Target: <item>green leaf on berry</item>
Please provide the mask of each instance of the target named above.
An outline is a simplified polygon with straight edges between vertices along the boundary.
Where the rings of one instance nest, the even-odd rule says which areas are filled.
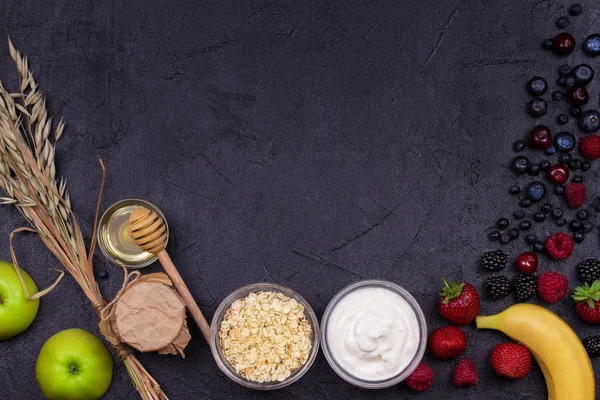
[[[595,303],[600,301],[600,281],[598,280],[592,283],[591,285],[587,282],[582,286],[576,288],[572,296],[574,300],[578,303],[586,302],[591,309],[595,309]]]
[[[443,304],[448,304],[452,300],[460,296],[465,285],[464,283],[460,282],[456,282],[448,283],[446,279],[442,278],[444,286],[439,294],[443,297]]]

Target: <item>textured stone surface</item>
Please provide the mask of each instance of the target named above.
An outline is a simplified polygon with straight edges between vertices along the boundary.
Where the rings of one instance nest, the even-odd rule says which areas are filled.
[[[204,312],[210,317],[221,300],[234,289],[255,281],[276,281],[298,290],[321,315],[332,296],[345,285],[363,278],[385,278],[405,286],[420,300],[432,329],[445,324],[434,309],[441,276],[472,281],[479,289],[485,276],[475,269],[481,253],[494,248],[484,236],[499,215],[508,215],[516,206],[506,190],[515,180],[507,169],[512,143],[534,124],[524,113],[524,83],[533,74],[542,74],[554,85],[554,70],[562,61],[540,50],[540,40],[555,33],[553,18],[565,14],[564,3],[553,1],[449,1],[415,0],[390,2],[322,1],[75,1],[41,1],[0,2],[0,25],[28,57],[55,116],[64,115],[68,127],[57,151],[60,172],[67,177],[75,209],[86,235],[90,236],[100,175],[96,157],[103,156],[109,171],[104,206],[121,198],[136,197],[152,200],[165,212],[173,232],[169,251]],[[528,378],[511,384],[493,375],[486,359],[493,345],[506,339],[500,334],[465,329],[470,343],[466,355],[475,359],[481,382],[476,388],[454,389],[451,380],[452,362],[438,362],[427,356],[436,374],[435,387],[427,394],[415,396],[403,385],[376,392],[357,389],[336,376],[321,354],[307,375],[291,387],[270,394],[240,388],[220,373],[198,331],[194,327],[186,358],[146,355],[140,357],[171,398],[310,399],[354,398],[541,399],[546,395],[542,375],[537,367]],[[0,345],[0,398],[29,400],[41,397],[33,372],[38,350],[51,333],[77,326],[98,334],[95,314],[74,282],[66,278],[54,292],[44,298],[35,324],[23,334]],[[19,237],[16,248],[20,261],[41,287],[50,284],[59,265],[34,235]],[[574,263],[599,251],[595,233],[579,246],[568,263],[555,264],[543,258],[542,270],[553,268],[564,272],[575,285]],[[572,20],[570,31],[580,40],[597,26],[600,6],[586,0],[584,15]],[[105,399],[138,399],[125,370],[116,362],[114,381]],[[8,259],[8,232],[24,223],[15,209],[4,208],[0,232],[0,258]],[[110,274],[100,285],[107,298],[119,288],[122,274],[98,253],[96,265]],[[583,337],[595,331],[577,322],[569,301],[548,307],[563,315]],[[14,72],[6,46],[0,46],[0,75],[5,83],[14,84]],[[483,302],[482,313],[496,313],[512,301]],[[594,196],[597,192],[596,168],[586,175]],[[513,259],[526,245],[521,241],[508,247]],[[540,235],[556,229],[548,224],[536,228]],[[551,124],[559,109],[553,106],[545,122]],[[592,85],[592,103],[597,105],[598,85]],[[568,58],[570,64],[585,58],[580,52]]]

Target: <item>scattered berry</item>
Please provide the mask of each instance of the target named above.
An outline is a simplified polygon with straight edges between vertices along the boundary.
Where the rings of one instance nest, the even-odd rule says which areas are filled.
[[[510,236],[511,240],[515,240],[519,237],[520,233],[519,229],[515,228],[512,228],[508,230],[508,235]]]
[[[543,98],[537,97],[528,102],[527,111],[531,117],[538,118],[546,114],[547,110],[547,102]]]
[[[547,179],[551,182],[555,184],[563,184],[567,182],[569,175],[569,171],[567,166],[563,164],[555,164],[549,168],[546,174]]]
[[[552,304],[562,300],[566,295],[568,288],[568,281],[566,277],[559,273],[550,271],[552,272],[546,272],[539,276],[537,284],[539,295],[545,301]]]
[[[562,65],[561,65],[558,70],[559,75],[564,77],[565,76],[570,75],[572,72],[572,70],[570,66],[566,64]]]
[[[455,324],[460,325],[466,325],[471,323],[479,313],[480,309],[480,301],[479,296],[476,290],[471,284],[463,282],[455,282],[449,283],[443,278],[444,286],[440,294],[440,298],[438,302],[438,308],[442,317]]]
[[[502,230],[506,229],[509,225],[509,223],[508,219],[504,218],[500,218],[496,223],[497,228],[501,230]]]
[[[592,324],[600,324],[600,281],[596,280],[590,284],[587,282],[582,286],[575,288],[572,298],[576,301],[576,311],[581,318],[587,323]]]
[[[572,220],[569,224],[569,228],[573,231],[578,231],[582,228],[582,224],[580,221],[576,220]]]
[[[583,47],[584,52],[588,55],[592,56],[596,56],[600,55],[600,34],[592,34],[587,37],[584,42]]]
[[[545,214],[542,212],[539,212],[535,213],[533,218],[535,222],[541,223],[542,222],[546,220],[546,214]]]
[[[484,284],[484,290],[491,299],[497,300],[506,297],[511,291],[511,284],[507,277],[503,276],[493,276],[488,278]]]
[[[459,360],[454,370],[454,382],[456,386],[461,387],[468,387],[476,385],[478,381],[478,376],[473,362],[470,359],[464,358]]]
[[[587,90],[585,86],[581,84],[579,84],[570,88],[568,92],[568,96],[569,100],[572,104],[581,106],[587,104],[589,100],[589,95]]]
[[[575,232],[572,236],[573,240],[577,243],[582,243],[585,239],[585,235],[583,232],[579,231],[577,232]]]
[[[405,381],[406,385],[412,390],[416,392],[422,392],[428,390],[432,384],[434,379],[434,374],[432,370],[429,366],[422,362],[421,362],[413,372],[409,375]]]
[[[529,171],[530,175],[535,176],[539,175],[540,171],[541,173],[541,167],[540,169],[539,164],[532,164]]]
[[[584,221],[588,219],[589,217],[589,212],[585,210],[578,210],[576,214],[577,219],[581,220],[579,221]]]
[[[552,217],[555,219],[561,218],[562,217],[564,213],[562,209],[560,208],[554,208],[552,211]]]
[[[554,191],[555,194],[561,196],[565,194],[565,186],[561,184],[555,186]]]
[[[538,239],[536,234],[535,233],[531,233],[526,236],[526,240],[528,244],[532,245],[538,242]]]
[[[564,16],[562,17],[557,18],[555,24],[558,29],[565,29],[567,28],[569,24],[569,18]]]
[[[569,34],[564,32],[555,36],[554,41],[554,46],[553,50],[558,54],[563,55],[568,55],[574,50],[575,46],[575,39]]]
[[[525,193],[528,199],[536,202],[542,200],[546,195],[547,190],[545,185],[539,181],[534,181],[529,184],[525,189]]]
[[[600,356],[600,336],[592,336],[584,339],[582,342],[589,356],[589,357],[594,358]]]
[[[569,169],[574,171],[580,169],[581,165],[582,164],[580,160],[575,158],[573,158],[569,161],[568,165]]]
[[[498,241],[500,239],[501,233],[498,231],[492,231],[488,236],[489,240],[494,241]]]
[[[554,141],[554,146],[556,150],[562,153],[567,153],[571,151],[575,148],[576,139],[572,133],[564,131],[555,136]]]
[[[570,113],[572,117],[578,117],[581,115],[582,111],[580,107],[571,107],[569,110]]]
[[[580,183],[568,183],[565,187],[565,193],[569,207],[574,209],[578,208],[582,206],[585,200],[586,192],[584,184]]]
[[[518,271],[522,274],[527,275],[532,275],[536,270],[538,266],[538,256],[533,252],[525,252],[520,254],[518,258],[516,263]],[[536,240],[537,243],[537,237]]]
[[[526,208],[531,206],[532,202],[530,199],[526,198],[525,198],[521,200],[520,199],[519,205],[524,208]]]
[[[512,161],[510,165],[511,168],[515,174],[520,175],[524,174],[530,170],[531,164],[528,158],[524,156],[516,156]]]
[[[600,135],[588,135],[581,139],[580,144],[580,149],[583,156],[587,159],[594,160],[600,158]]]
[[[517,140],[513,145],[513,147],[512,147],[515,152],[520,152],[524,150],[526,145],[524,140]]]
[[[595,110],[587,110],[583,112],[579,118],[579,124],[578,122],[579,127],[582,131],[587,133],[594,132],[600,130],[600,113]]]
[[[522,210],[515,210],[513,213],[513,218],[517,220],[522,220],[525,216],[525,212]]]
[[[583,161],[581,166],[581,170],[584,171],[589,171],[587,170],[591,169],[591,163],[588,161]]]
[[[108,273],[104,270],[98,270],[96,273],[97,278],[102,279],[106,279],[108,277]]]
[[[577,3],[569,7],[568,11],[570,16],[577,16],[581,14],[583,10],[581,4]]]
[[[446,326],[436,330],[430,335],[428,344],[431,352],[435,357],[442,360],[446,360],[458,357],[465,351],[467,344],[465,333],[460,328],[453,326]]]
[[[546,50],[553,50],[554,46],[554,40],[552,39],[544,39],[546,40],[542,41],[542,48]]]
[[[594,77],[594,71],[590,65],[586,64],[581,64],[576,66],[573,71],[573,75],[578,83],[584,85],[590,83]]]
[[[519,223],[519,229],[522,231],[526,231],[530,229],[532,225],[530,221],[528,220],[524,220]]]
[[[513,195],[515,195],[520,194],[521,190],[521,189],[518,185],[514,185],[509,188],[509,193]]]
[[[567,164],[571,161],[572,157],[570,154],[561,154],[559,157],[559,163],[563,164]]]
[[[578,176],[580,175],[573,177],[572,182],[575,183],[583,183],[584,181],[584,180],[583,176]]]
[[[546,126],[542,125],[538,125],[531,130],[529,137],[529,145],[534,148],[545,150],[552,145],[552,137],[550,129]]]
[[[582,232],[585,233],[590,233],[594,228],[594,224],[591,222],[586,220],[586,221],[583,222]]]
[[[563,125],[567,124],[569,120],[568,116],[565,114],[560,114],[557,118],[556,120],[558,124]]]
[[[561,101],[564,97],[564,93],[558,90],[552,93],[552,99],[555,101]],[[566,115],[562,114],[561,114],[557,120],[558,122],[560,119],[561,115],[564,115],[567,119],[568,121],[568,118]]]
[[[574,248],[574,244],[572,238],[568,235],[562,232],[558,232],[549,237],[546,241],[545,246],[546,250],[552,259],[559,261],[563,260],[569,257],[572,253]]]
[[[597,280],[600,280],[600,260],[594,259],[587,259],[577,265],[577,272],[578,276],[582,281],[586,282],[591,283]]]
[[[537,253],[543,253],[545,249],[545,248],[543,244],[539,242],[538,242],[534,244],[533,243],[532,249]]]
[[[565,226],[567,224],[567,220],[564,218],[558,218],[557,220],[556,218],[555,224],[559,227]]]
[[[530,275],[524,275],[520,274],[515,277],[513,283],[514,288],[517,302],[523,302],[531,299],[535,295],[536,289],[536,281],[534,277]]]
[[[500,243],[504,245],[506,245],[510,243],[511,239],[511,237],[506,233],[502,234],[501,233],[500,239]]]
[[[527,86],[527,90],[531,95],[536,96],[541,96],[547,92],[548,88],[548,83],[544,78],[539,76],[535,76],[528,81]]]
[[[545,151],[544,149],[544,153],[548,155],[552,155],[556,153],[556,150],[554,146],[552,146],[548,147]]]
[[[488,252],[483,255],[480,264],[484,270],[492,272],[496,272],[505,269],[507,261],[507,255],[500,250]]]
[[[497,374],[506,378],[515,380],[524,378],[530,371],[532,367],[531,353],[529,351],[525,346],[514,343],[504,343],[496,346],[492,351],[490,359],[492,367]]]
[[[551,167],[552,163],[548,160],[544,160],[539,163],[539,165],[541,170],[546,171]]]

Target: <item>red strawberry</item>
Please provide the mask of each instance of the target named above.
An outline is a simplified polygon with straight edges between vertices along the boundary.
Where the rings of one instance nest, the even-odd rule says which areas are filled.
[[[542,299],[549,303],[556,303],[564,298],[568,289],[568,281],[566,277],[559,273],[555,272],[546,272],[538,277],[538,291]]]
[[[405,381],[408,387],[412,390],[418,392],[422,392],[428,389],[432,385],[434,378],[434,374],[429,366],[421,362],[408,378]]]
[[[458,357],[465,351],[467,344],[465,335],[462,330],[454,326],[446,326],[436,330],[430,335],[429,342],[429,348],[433,355],[439,359],[446,360]]]
[[[438,302],[438,308],[442,316],[451,322],[458,325],[466,325],[472,322],[478,314],[480,310],[480,303],[479,296],[476,290],[471,284],[463,282],[453,282],[449,284],[444,278],[444,287],[440,293],[440,298]]]
[[[580,142],[580,149],[583,156],[588,159],[593,160],[600,158],[600,136],[596,135],[586,135]]]
[[[517,268],[521,273],[525,275],[529,275],[533,274],[536,270],[538,265],[538,256],[533,252],[524,252],[518,257],[517,264]]]
[[[470,359],[464,358],[459,360],[454,370],[454,383],[459,387],[467,387],[476,385],[478,381],[478,376],[473,362]]]
[[[572,238],[568,235],[564,233],[560,232],[549,237],[546,241],[545,246],[548,253],[554,260],[563,260],[569,257],[572,253],[574,249],[574,242]]]
[[[498,375],[515,380],[525,377],[530,371],[532,367],[531,353],[529,351],[525,346],[514,343],[504,343],[496,346],[492,351],[490,359],[493,369]]]
[[[565,187],[565,194],[569,207],[575,209],[581,207],[585,201],[586,193],[585,185],[582,183],[568,183]]]
[[[590,284],[586,282],[584,286],[576,288],[572,297],[577,303],[576,310],[579,315],[586,323],[595,324],[600,324],[600,279]]]

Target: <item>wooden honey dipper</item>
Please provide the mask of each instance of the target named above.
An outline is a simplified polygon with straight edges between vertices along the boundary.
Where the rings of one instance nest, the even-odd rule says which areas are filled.
[[[168,238],[167,227],[165,221],[155,212],[145,207],[140,206],[131,213],[129,218],[130,228],[130,236],[139,247],[143,250],[150,253],[155,254],[173,283],[175,288],[182,298],[186,306],[207,342],[210,343],[210,327],[186,285],[165,249]]]

